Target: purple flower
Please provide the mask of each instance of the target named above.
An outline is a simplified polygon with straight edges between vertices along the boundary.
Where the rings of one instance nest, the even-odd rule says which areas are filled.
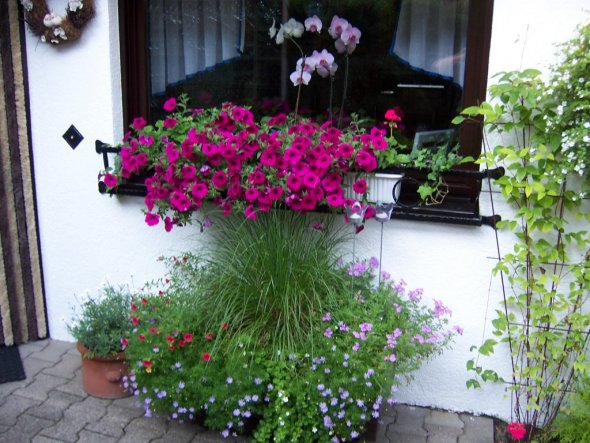
[[[372,326],[374,326],[370,323],[363,323],[359,325],[360,330],[363,332],[369,332],[372,330]]]
[[[332,332],[331,328],[328,328],[325,330],[323,335],[328,338],[331,338],[333,334],[333,330]]]
[[[358,437],[359,435],[359,433],[353,430],[354,431],[351,431],[350,435],[351,439],[354,439]]]
[[[260,385],[262,382],[262,380],[258,377],[257,376],[254,380],[254,384],[256,385]]]
[[[371,257],[369,260],[369,264],[371,268],[375,269],[379,267],[379,260],[375,257]]]
[[[329,429],[332,429],[333,427],[333,423],[331,419],[328,415],[325,415],[324,418],[324,426]]]
[[[339,321],[338,324],[338,329],[343,332],[348,332],[349,330],[349,326],[345,323],[343,321]]]
[[[348,271],[348,275],[350,276],[359,277],[364,273],[367,271],[367,267],[366,263],[361,261],[361,262],[354,263],[349,266]]]
[[[419,288],[414,290],[409,291],[408,296],[411,300],[416,301],[420,301],[422,297],[423,291],[423,289]]]
[[[435,317],[439,318],[444,315],[448,315],[450,316],[452,315],[452,311],[447,307],[443,305],[442,301],[438,300],[434,300],[435,306],[435,311],[434,313]]]
[[[327,414],[328,410],[328,408],[325,402],[321,402],[319,405],[320,410],[322,414]]]
[[[229,431],[226,429],[222,431],[221,434],[223,437],[224,438],[228,438],[229,436]]]
[[[322,318],[322,321],[331,321],[332,317],[331,318],[331,314],[332,313],[328,312],[327,313],[326,312]]]
[[[233,415],[237,417],[237,415],[238,417],[241,413],[240,409],[235,409],[234,408]]]
[[[352,350],[355,352],[358,351],[358,350],[360,346],[358,342],[354,342],[356,343],[352,346]]]
[[[318,383],[317,388],[319,391],[323,391],[325,388],[324,384],[319,384]]]
[[[226,379],[226,383],[228,384],[232,384],[233,382],[233,378],[231,377],[227,377]]]
[[[381,276],[382,276],[382,280],[384,280],[385,281],[390,279],[391,277],[390,273],[389,273],[386,271],[382,271]]]

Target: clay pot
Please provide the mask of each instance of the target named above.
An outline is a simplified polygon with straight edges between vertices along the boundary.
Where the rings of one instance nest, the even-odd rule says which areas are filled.
[[[121,379],[127,372],[125,356],[123,351],[114,356],[104,357],[87,358],[85,354],[89,351],[78,341],[77,348],[81,354],[82,368],[82,382],[84,391],[92,396],[105,399],[112,399],[123,398],[131,395],[131,392],[125,390],[121,385]]]

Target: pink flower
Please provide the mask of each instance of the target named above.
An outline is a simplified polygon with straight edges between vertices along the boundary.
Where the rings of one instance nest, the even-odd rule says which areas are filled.
[[[525,437],[526,433],[526,428],[524,424],[522,423],[517,422],[513,422],[509,424],[508,423],[507,430],[515,440],[521,440]]]
[[[166,232],[170,232],[172,229],[174,225],[173,221],[169,218],[171,217],[166,216],[164,220],[165,228]]]
[[[133,119],[133,123],[132,124],[134,128],[138,131],[145,127],[147,123],[145,119],[142,117],[138,117]]]
[[[227,176],[224,171],[216,171],[211,179],[211,183],[212,182],[214,187],[218,189],[222,189],[226,187],[228,182],[228,180]]]
[[[116,186],[118,182],[117,176],[116,176],[112,174],[108,173],[104,176],[104,180],[103,180],[106,186],[111,188]]]
[[[321,77],[325,78],[335,73],[337,66],[334,62],[334,56],[325,49],[320,52],[314,50],[311,57],[314,61],[316,71]]]
[[[315,33],[315,32],[319,33],[321,31],[322,27],[322,23],[320,19],[315,15],[312,16],[307,18],[304,22],[305,29],[309,32]]]
[[[156,214],[149,212],[147,212],[145,217],[145,221],[148,226],[154,226],[158,224],[160,220],[160,217]]]
[[[401,117],[398,114],[395,109],[388,109],[385,114],[385,119],[391,122],[397,122],[401,121]]]
[[[331,207],[342,207],[344,203],[344,200],[342,196],[338,193],[334,194],[332,194],[328,195],[327,200],[326,198],[327,204]]]
[[[328,32],[333,39],[338,39],[341,35],[344,30],[349,26],[350,26],[347,20],[339,17],[336,14],[332,19]]]
[[[308,72],[297,70],[295,70],[289,77],[295,87],[296,86],[303,84],[303,85],[307,85],[311,79],[311,74]]]
[[[248,205],[245,209],[244,213],[246,217],[247,218],[253,220],[257,218],[256,210],[255,209],[253,205]]]
[[[172,112],[176,107],[177,106],[177,102],[175,98],[173,97],[165,101],[163,105],[163,109],[168,112]]]
[[[191,190],[192,197],[196,200],[203,200],[206,196],[208,192],[208,187],[206,183],[199,182],[194,184]]]
[[[356,193],[360,194],[364,194],[367,190],[367,184],[365,180],[364,179],[360,179],[360,180],[355,181],[353,185],[353,189]]]
[[[169,129],[174,127],[176,124],[177,123],[176,119],[169,117],[164,119],[163,125],[164,127]]]

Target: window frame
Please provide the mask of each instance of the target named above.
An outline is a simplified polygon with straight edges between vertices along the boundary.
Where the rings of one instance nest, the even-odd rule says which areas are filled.
[[[118,0],[121,56],[123,109],[124,126],[129,125],[134,117],[139,116],[149,117],[148,29],[147,17],[148,0]],[[467,224],[482,224],[482,218],[479,214],[479,198],[482,176],[478,172],[480,166],[472,162],[460,166],[459,174],[450,174],[445,177],[449,186],[449,192],[442,204],[434,206],[422,206],[415,208],[403,208],[395,213],[399,218],[438,221]],[[470,0],[469,5],[466,55],[463,91],[463,107],[477,105],[486,100],[489,58],[491,39],[494,0]],[[461,125],[459,138],[461,155],[476,158],[480,156],[483,137],[481,125]],[[418,171],[406,171],[407,176],[419,179],[424,176]]]

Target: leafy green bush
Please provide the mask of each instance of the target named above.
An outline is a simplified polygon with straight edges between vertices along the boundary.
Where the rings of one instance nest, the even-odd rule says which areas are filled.
[[[575,394],[571,395],[568,405],[564,406],[558,415],[553,425],[550,436],[559,439],[560,443],[577,443],[590,441],[590,377],[585,377],[578,385]]]
[[[90,296],[82,302],[80,312],[74,311],[73,321],[67,325],[67,329],[73,337],[84,345],[90,351],[85,355],[89,358],[102,357],[116,354],[124,349],[122,338],[127,337],[131,330],[131,324],[129,318],[129,311],[131,303],[131,294],[126,286],[115,287],[107,283],[95,296]]]

